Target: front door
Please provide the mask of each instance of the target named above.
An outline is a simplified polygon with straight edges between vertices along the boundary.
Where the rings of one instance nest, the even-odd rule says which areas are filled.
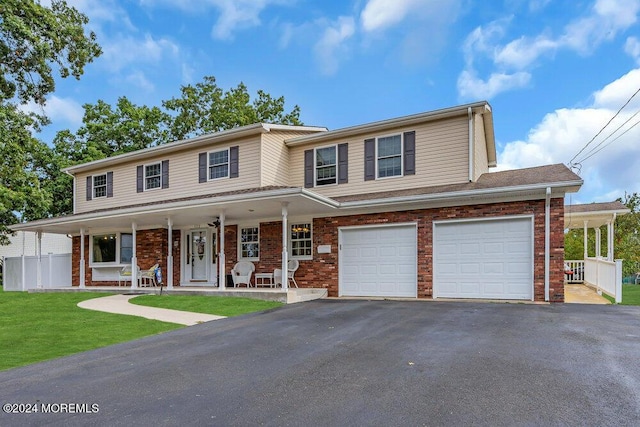
[[[207,271],[208,251],[209,253],[208,247],[207,230],[195,230],[191,232],[190,246],[191,260],[191,281],[206,281],[208,276]]]

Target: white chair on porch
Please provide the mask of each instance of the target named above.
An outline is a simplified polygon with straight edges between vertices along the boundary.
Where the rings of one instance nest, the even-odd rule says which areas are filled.
[[[255,266],[253,263],[246,261],[237,262],[231,271],[231,274],[233,279],[234,287],[238,287],[239,284],[246,284],[247,288],[251,286],[251,277],[255,270]]]
[[[292,281],[296,288],[298,288],[298,285],[294,277],[295,272],[299,267],[299,260],[288,260],[288,270],[287,275],[288,281]],[[275,269],[273,274],[274,276],[274,283],[277,288],[279,284],[282,287],[282,269]]]
[[[118,286],[126,285],[126,282],[132,282],[132,269],[131,265],[125,265],[120,271],[118,274]],[[140,284],[141,275],[140,268],[138,265],[137,272],[137,279],[139,283],[137,284]]]

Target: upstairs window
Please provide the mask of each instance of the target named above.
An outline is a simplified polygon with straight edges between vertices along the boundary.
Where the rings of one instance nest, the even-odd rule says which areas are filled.
[[[161,187],[161,163],[160,162],[148,165],[145,165],[145,190],[155,189]]]
[[[377,138],[377,173],[378,178],[382,178],[402,175],[402,139],[400,134],[392,136]]]
[[[107,177],[106,173],[101,175],[93,175],[93,198],[107,197]]]
[[[315,150],[315,166],[316,186],[335,184],[337,183],[337,165],[336,146],[320,148]]]
[[[209,173],[209,180],[217,179],[221,178],[225,178],[229,176],[229,149],[213,152],[209,152],[209,167],[208,165]]]

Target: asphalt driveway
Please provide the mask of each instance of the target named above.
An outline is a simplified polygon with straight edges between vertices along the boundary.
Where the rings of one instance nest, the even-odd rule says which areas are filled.
[[[304,425],[309,426],[386,425],[638,425],[640,414],[640,308],[633,307],[577,305],[535,305],[476,303],[324,300],[288,306],[268,312],[210,322],[157,336],[0,373],[0,404],[36,404],[52,413],[22,414],[0,413],[0,426],[13,425]]]

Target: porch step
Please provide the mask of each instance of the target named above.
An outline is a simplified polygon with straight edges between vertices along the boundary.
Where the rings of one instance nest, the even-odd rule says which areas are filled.
[[[327,289],[321,288],[295,288],[293,289],[289,288],[287,294],[287,304],[289,304],[307,301],[323,298],[326,298],[328,294]]]

